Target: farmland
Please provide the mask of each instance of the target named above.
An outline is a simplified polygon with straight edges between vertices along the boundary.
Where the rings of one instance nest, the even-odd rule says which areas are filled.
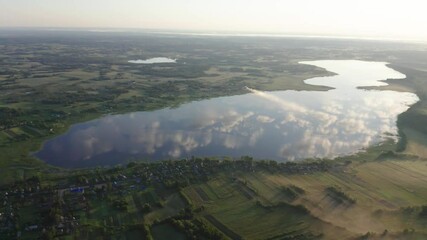
[[[39,149],[43,141],[66,131],[72,124],[98,118],[102,115],[138,111],[147,111],[169,107],[175,107],[186,102],[202,99],[247,93],[244,87],[248,86],[263,90],[283,90],[288,89],[305,90],[325,90],[329,88],[304,84],[302,80],[315,76],[329,74],[321,69],[310,66],[301,66],[290,56],[279,62],[275,59],[283,57],[283,53],[267,58],[260,58],[257,51],[249,51],[243,56],[235,55],[237,49],[242,48],[241,42],[230,42],[230,46],[224,47],[221,41],[213,39],[193,39],[185,37],[172,40],[167,37],[144,35],[129,36],[124,38],[120,35],[108,35],[103,37],[96,34],[80,32],[76,35],[64,32],[50,36],[44,36],[37,32],[32,37],[20,32],[11,34],[6,31],[0,37],[1,62],[0,81],[0,162],[3,171],[2,182],[11,182],[15,179],[25,179],[49,167],[29,154]],[[167,64],[145,65],[127,63],[129,59],[148,58],[154,56],[167,56],[180,59],[172,66]],[[196,49],[188,45],[188,41],[201,47]],[[270,54],[272,50],[262,50]]]
[[[139,34],[70,32],[25,34],[26,33],[0,33],[0,202],[0,238],[45,239],[327,239],[427,239],[427,213],[427,131],[425,123],[427,118],[427,58],[425,45],[347,40],[244,38],[219,38]],[[367,88],[383,90],[408,91],[418,94],[420,101],[398,117],[399,143],[387,141],[350,156],[341,156],[334,159],[308,159],[304,161],[281,163],[247,156],[242,158],[190,156],[180,161],[123,161],[123,165],[70,170],[49,165],[31,155],[47,140],[63,133],[73,124],[92,120],[104,115],[171,108],[192,101],[247,93],[245,87],[268,91],[286,90],[327,91],[329,87],[308,85],[302,81],[308,78],[334,74],[313,66],[297,64],[300,60],[357,59],[369,61],[388,61],[390,67],[407,75],[405,80],[387,80],[388,86]],[[152,57],[168,57],[178,59],[176,64],[141,65],[127,63],[131,59],[144,59]]]
[[[67,32],[50,33],[34,32],[30,33],[4,31],[0,37],[1,62],[0,81],[0,165],[3,171],[2,182],[9,183],[16,179],[25,179],[51,167],[32,157],[31,153],[37,151],[46,140],[65,132],[72,124],[92,120],[104,115],[140,111],[148,111],[177,106],[190,101],[247,93],[245,86],[255,89],[272,91],[283,90],[309,90],[324,91],[331,88],[305,84],[303,80],[313,77],[333,74],[314,66],[298,64],[301,60],[334,59],[355,59],[379,61],[390,61],[392,67],[409,76],[404,80],[389,80],[390,85],[379,89],[407,90],[417,94],[421,101],[400,117],[398,122],[404,141],[400,143],[408,154],[422,154],[424,147],[424,112],[425,83],[423,45],[394,43],[382,44],[380,48],[376,42],[352,41],[336,41],[296,39],[198,38],[183,36],[172,38],[161,35],[137,34],[132,35],[107,33]],[[140,59],[162,56],[178,59],[174,64],[141,65],[128,63],[129,59]]]
[[[319,236],[315,229],[320,229],[327,239],[338,236],[342,239],[359,234],[370,232],[380,235],[386,230],[393,236],[399,235],[406,229],[412,229],[419,234],[425,234],[426,221],[419,218],[417,214],[422,206],[426,201],[427,189],[423,183],[427,180],[426,170],[427,164],[423,161],[388,161],[384,162],[355,163],[332,171],[307,174],[284,175],[286,174],[264,172],[233,174],[234,176],[220,176],[203,184],[186,188],[185,192],[196,206],[204,206],[206,212],[241,236],[248,239],[274,239],[279,236],[286,235],[294,235]],[[346,201],[338,201],[327,192],[330,187],[339,189],[355,201],[351,204]],[[282,189],[291,186],[296,186],[304,191],[294,199],[289,199],[288,192]]]
[[[52,175],[48,178],[34,178],[1,188],[2,200],[5,204],[0,211],[6,214],[0,219],[1,237],[20,235],[22,239],[32,239],[37,236],[49,239],[54,236],[60,239],[105,237],[126,235],[128,239],[162,239],[173,236],[180,239],[191,239],[203,237],[218,239],[280,239],[284,238],[309,239],[357,239],[361,237],[392,239],[399,237],[407,239],[422,239],[427,236],[425,215],[427,188],[424,183],[427,179],[427,163],[421,160],[397,160],[389,159],[364,162],[346,161],[322,161],[318,163],[303,162],[295,164],[278,164],[245,159],[231,161],[227,160],[199,159],[153,163],[132,163],[125,167],[101,170],[87,169],[65,175]],[[167,236],[161,229],[168,229]]]

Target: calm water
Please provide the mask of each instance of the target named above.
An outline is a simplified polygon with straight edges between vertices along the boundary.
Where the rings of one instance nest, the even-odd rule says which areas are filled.
[[[130,63],[139,64],[148,64],[165,63],[176,63],[176,59],[172,59],[163,57],[155,57],[157,58],[152,58],[144,60],[139,59],[137,60],[131,60],[127,61]]]
[[[164,109],[151,112],[137,112],[128,114],[107,116],[96,120],[72,126],[67,133],[46,142],[36,156],[51,164],[66,167],[77,167],[115,164],[131,159],[157,160],[162,159],[177,159],[193,156],[230,156],[237,157],[248,155],[261,159],[273,159],[281,161],[296,160],[311,157],[333,157],[355,153],[369,146],[391,138],[397,140],[396,116],[405,111],[419,99],[414,94],[389,91],[369,91],[357,89],[358,86],[380,86],[386,83],[378,81],[390,78],[404,78],[404,75],[389,68],[383,62],[339,61],[314,61],[301,63],[318,66],[339,74],[334,76],[308,79],[305,83],[335,87],[335,89],[323,92],[311,91],[291,91],[263,92],[248,88],[248,94],[189,103],[175,109]]]

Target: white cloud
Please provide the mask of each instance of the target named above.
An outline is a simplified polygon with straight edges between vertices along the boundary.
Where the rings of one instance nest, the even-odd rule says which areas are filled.
[[[260,115],[256,117],[257,121],[261,122],[262,123],[270,123],[274,121],[275,121],[275,119],[268,116],[262,115]]]
[[[111,151],[149,155],[165,155],[176,158],[191,154],[204,147],[219,149],[217,154],[221,156],[221,150],[227,151],[231,150],[238,155],[245,155],[248,148],[261,156],[268,154],[281,158],[294,159],[313,157],[332,157],[343,154],[349,154],[391,137],[396,139],[397,129],[395,124],[398,114],[406,110],[409,104],[415,103],[418,99],[414,94],[386,91],[364,91],[355,89],[350,93],[345,85],[345,91],[341,92],[340,88],[325,92],[304,92],[298,93],[299,98],[295,98],[294,92],[266,92],[250,89],[253,94],[228,98],[225,105],[222,98],[185,105],[178,109],[166,109],[157,111],[107,117],[94,122],[89,122],[87,126],[69,132],[69,139],[62,144],[52,144],[52,150],[59,153],[67,151],[73,160],[85,159]],[[383,64],[377,66],[379,71],[384,68]],[[363,71],[358,70],[359,74],[363,77]]]

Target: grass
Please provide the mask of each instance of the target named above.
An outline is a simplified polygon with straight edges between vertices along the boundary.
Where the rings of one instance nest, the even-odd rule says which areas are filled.
[[[183,208],[185,208],[186,204],[183,199],[182,199],[178,193],[176,193],[169,196],[165,199],[163,205],[165,205],[161,208],[158,208],[154,207],[154,210],[144,216],[144,220],[148,223],[152,223],[157,220],[161,221],[171,216],[177,215]]]
[[[184,189],[184,193],[189,197],[196,206],[203,205],[207,214],[211,215],[222,224],[234,232],[246,239],[266,239],[272,237],[284,235],[309,234],[319,234],[311,226],[321,226],[332,229],[332,227],[315,218],[309,214],[302,212],[298,208],[291,205],[281,205],[271,208],[267,208],[257,204],[257,201],[266,201],[270,203],[268,196],[263,196],[264,192],[260,191],[258,197],[249,200],[241,190],[242,185],[223,174],[220,178],[216,178],[206,183]],[[222,192],[223,194],[214,195],[209,201],[204,201],[195,193],[197,188],[205,189],[210,188],[212,193]],[[257,183],[250,181],[252,175],[248,175],[247,181],[257,186]],[[347,235],[346,231],[341,231],[339,234]]]
[[[427,156],[427,139],[425,134],[420,132],[418,132],[410,128],[404,128],[403,131],[405,133],[407,140],[406,147],[404,152],[408,154],[419,156]]]
[[[118,213],[111,207],[111,205],[104,201],[94,201],[93,203],[92,201],[93,210],[92,208],[90,212],[91,218],[96,219],[105,219],[109,217],[113,214],[114,214]]]
[[[273,47],[268,44],[261,49],[271,53],[268,58],[260,58],[257,52],[246,51],[235,57],[232,52],[244,46],[233,42],[233,47],[224,49],[219,43],[203,40],[191,39],[201,45],[196,49],[184,48],[183,52],[174,47],[166,51],[155,43],[153,47],[152,39],[141,36],[131,40],[132,44],[117,44],[115,37],[103,39],[112,45],[106,49],[106,44],[99,44],[96,39],[86,39],[87,42],[76,41],[64,42],[59,38],[39,47],[39,38],[32,39],[25,36],[27,44],[17,46],[0,37],[0,43],[7,41],[2,55],[8,56],[8,60],[3,63],[0,78],[1,91],[0,98],[0,106],[24,110],[37,110],[37,114],[29,115],[19,121],[25,129],[19,128],[6,130],[28,135],[30,139],[20,140],[0,130],[0,151],[5,152],[0,157],[0,165],[4,170],[13,172],[0,176],[1,182],[7,184],[20,177],[14,168],[15,162],[27,167],[24,177],[31,176],[32,161],[37,162],[29,156],[22,159],[21,153],[27,154],[38,149],[45,140],[62,133],[72,124],[93,119],[105,114],[139,111],[146,111],[179,105],[194,100],[247,93],[243,86],[249,86],[263,90],[325,90],[325,88],[304,84],[303,79],[330,74],[323,70],[310,66],[298,66],[294,53],[285,55],[277,53]],[[134,65],[126,63],[129,59],[160,55],[168,56],[180,56],[182,62],[169,67]],[[172,42],[168,39],[158,38],[155,42],[165,42],[165,46],[187,46],[187,39],[184,43],[177,39]],[[51,122],[51,112],[63,111],[66,115]],[[46,124],[44,128],[35,128],[27,124],[36,121]],[[134,44],[140,47],[129,47]]]
[[[185,235],[177,231],[174,227],[169,224],[158,224],[151,227],[151,233],[152,235],[154,240],[166,240],[170,239],[183,240],[187,239]]]
[[[143,192],[142,193],[140,196],[141,201],[143,201],[145,203],[153,204],[157,202],[159,199],[159,198],[154,190],[156,190],[153,188],[149,188]]]
[[[221,222],[239,234],[249,239],[263,239],[290,232],[303,232],[308,229],[308,226],[313,220],[309,215],[296,212],[292,207],[284,207],[272,210],[268,209],[264,209],[263,207],[255,206],[253,202],[242,203],[237,204],[233,207],[225,208],[221,210],[213,212],[213,215],[217,217]]]
[[[391,60],[392,67],[408,76],[406,80],[388,80],[389,86],[372,88],[415,92],[421,101],[399,117],[398,126],[406,138],[403,153],[424,158],[427,154],[427,103],[427,58],[424,50],[418,51],[381,50],[381,46],[374,46],[375,51],[367,50],[357,50],[357,43],[351,51],[346,48],[329,49],[325,48],[311,48],[291,42],[289,49],[273,41],[231,40],[227,42],[229,46],[204,39],[173,39],[173,44],[166,39],[134,39],[128,44],[106,37],[101,45],[93,39],[79,46],[77,41],[69,45],[59,39],[58,43],[46,44],[41,50],[35,42],[20,46],[21,50],[16,53],[13,42],[7,42],[1,55],[10,58],[29,59],[20,66],[8,60],[3,62],[2,70],[13,70],[13,74],[0,75],[0,106],[24,110],[39,110],[37,114],[22,117],[21,122],[41,121],[46,124],[45,128],[35,128],[25,125],[0,131],[0,184],[7,184],[36,175],[48,179],[54,171],[60,173],[67,170],[54,168],[28,155],[40,147],[43,141],[66,131],[71,124],[96,118],[104,114],[157,109],[178,105],[194,100],[246,93],[242,87],[247,86],[261,90],[327,90],[328,88],[304,84],[304,79],[331,74],[312,66],[297,65],[298,60],[365,58],[369,60]],[[386,142],[355,155],[336,159],[354,161],[349,166],[328,172],[300,175],[273,174],[268,172],[223,174],[204,183],[189,186],[182,191],[196,207],[205,206],[200,215],[212,216],[225,226],[243,237],[251,239],[269,238],[273,239],[300,234],[316,234],[324,231],[326,238],[341,238],[365,233],[369,231],[381,232],[385,229],[396,232],[406,228],[413,228],[423,233],[425,226],[416,219],[415,215],[402,212],[401,208],[424,205],[427,201],[427,163],[422,161],[403,161],[408,156],[398,155],[398,160],[375,161],[380,153],[396,150],[396,143]],[[105,224],[115,226],[125,223],[134,223],[141,219],[151,223],[177,214],[186,205],[178,193],[162,198],[152,188],[142,193],[125,197],[128,207],[127,211],[121,212],[112,208],[106,201],[92,203],[93,209],[86,223],[96,223],[95,219],[105,219]],[[179,56],[189,64],[178,64],[167,68],[126,64],[126,60],[161,54],[167,56]],[[327,195],[326,188],[336,186],[341,192],[355,199],[357,203],[350,205],[338,204]],[[143,215],[138,208],[145,203],[155,204],[160,200],[164,205],[163,209],[154,207],[152,212]],[[67,114],[59,119],[51,120],[51,112],[63,111]],[[99,231],[81,232],[88,238],[99,238]],[[304,189],[305,193],[295,197],[291,186]],[[160,226],[160,235],[166,231],[172,231],[169,226]],[[303,205],[311,214],[301,213],[299,205]],[[21,214],[32,215],[32,210],[24,208]],[[246,50],[247,45],[256,47],[256,51]],[[139,233],[130,233],[130,238],[138,238]],[[19,136],[29,135],[28,139],[18,140]],[[45,103],[57,99],[57,103]]]
[[[0,134],[0,144],[4,144],[9,142],[12,138],[10,135],[3,131],[1,131]]]
[[[394,205],[401,206],[419,205],[425,203],[427,200],[427,186],[424,184],[427,180],[427,174],[420,172],[427,169],[427,164],[422,161],[409,161],[405,162],[387,161],[389,162],[377,163],[368,163],[360,166],[357,176],[361,178],[368,183],[372,183],[372,188],[376,189],[377,194]]]
[[[389,160],[385,161],[355,162],[343,168],[338,168],[328,172],[295,175],[275,174],[266,172],[250,173],[232,173],[238,180],[225,173],[203,184],[194,185],[184,189],[184,193],[195,206],[204,206],[204,210],[201,214],[207,214],[212,216],[223,225],[244,238],[251,239],[263,239],[300,234],[317,234],[319,228],[327,236],[338,236],[347,237],[360,235],[369,231],[381,233],[386,229],[392,232],[400,233],[406,228],[414,228],[420,235],[426,234],[423,223],[419,219],[417,214],[406,214],[401,210],[408,207],[424,205],[427,201],[427,162],[418,160]],[[249,200],[241,190],[242,185],[254,192],[253,198]],[[203,200],[197,189],[202,189],[209,196],[209,200]],[[308,210],[309,214],[301,212],[300,205]],[[289,190],[294,194],[298,190],[298,194],[289,197]],[[336,198],[343,199],[337,203]]]

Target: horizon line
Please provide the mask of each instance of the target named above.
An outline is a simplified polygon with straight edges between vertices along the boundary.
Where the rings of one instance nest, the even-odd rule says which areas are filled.
[[[391,42],[399,42],[410,43],[427,44],[427,39],[402,38],[385,37],[371,36],[347,35],[345,34],[341,35],[331,34],[297,33],[287,32],[289,33],[281,32],[263,32],[241,31],[219,30],[199,30],[177,29],[161,29],[149,28],[127,27],[119,27],[121,28],[113,27],[56,27],[34,26],[0,26],[0,30],[8,29],[21,30],[34,30],[57,31],[79,31],[105,33],[127,33],[125,32],[134,33],[148,33],[170,35],[204,36],[209,37],[259,37],[282,38],[302,38],[325,39],[348,40],[382,41]]]

